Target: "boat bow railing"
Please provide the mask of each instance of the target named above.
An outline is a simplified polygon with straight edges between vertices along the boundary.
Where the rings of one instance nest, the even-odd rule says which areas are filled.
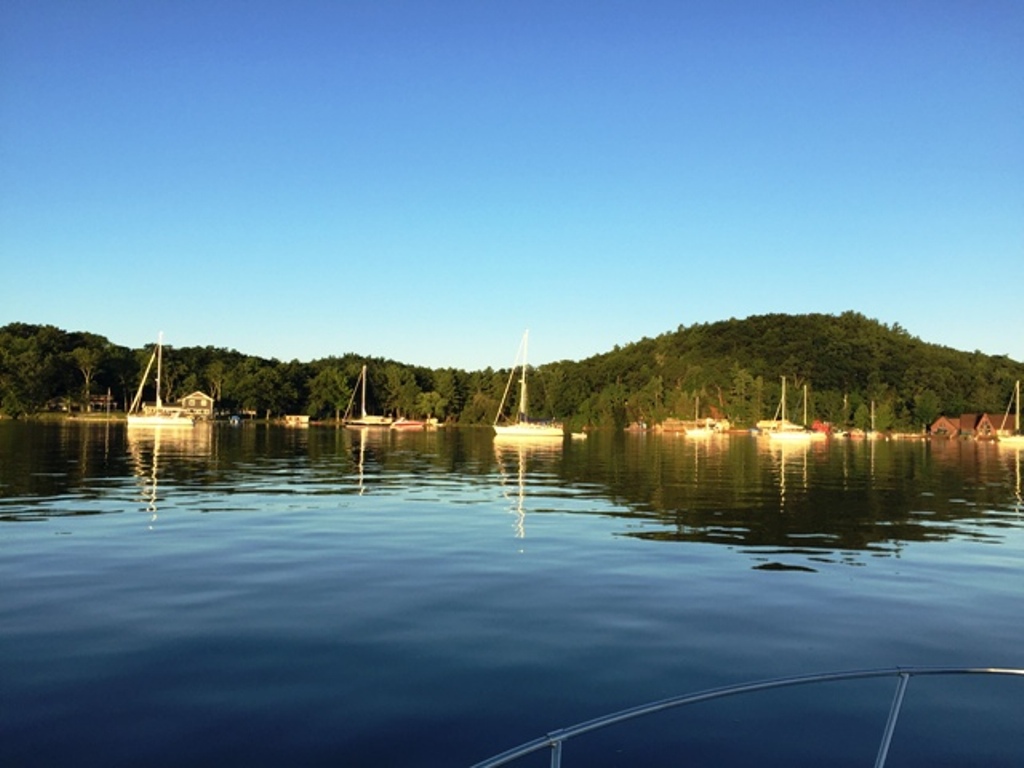
[[[573,738],[620,723],[667,710],[717,699],[761,691],[814,684],[872,678],[897,677],[897,684],[875,761],[875,768],[884,768],[910,678],[922,676],[975,675],[1012,675],[1024,677],[1024,668],[990,667],[933,667],[911,666],[835,672],[786,677],[733,685],[668,698],[626,709],[554,731],[475,764],[472,768],[493,768],[509,764],[521,758],[545,749],[551,749],[550,768],[561,768],[562,744]]]

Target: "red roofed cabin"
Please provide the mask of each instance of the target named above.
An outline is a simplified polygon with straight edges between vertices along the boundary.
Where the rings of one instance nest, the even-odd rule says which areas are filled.
[[[983,413],[979,414],[962,414],[958,421],[944,416],[939,418],[932,424],[930,431],[933,436],[953,436],[958,435],[984,440],[1012,434],[1014,429],[1013,420],[1006,418],[1004,414]]]
[[[960,420],[951,418],[946,416],[941,416],[930,426],[929,431],[932,436],[939,437],[956,437],[960,432]]]

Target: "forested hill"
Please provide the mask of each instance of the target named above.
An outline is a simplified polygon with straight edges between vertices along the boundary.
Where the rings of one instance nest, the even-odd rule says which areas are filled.
[[[1024,378],[1024,364],[1005,357],[959,351],[921,341],[897,326],[887,326],[851,311],[838,316],[773,314],[690,326],[580,361],[561,361],[540,366],[530,374],[531,412],[536,417],[559,416],[574,425],[620,427],[638,420],[654,425],[668,418],[725,417],[741,427],[774,415],[780,398],[780,377],[786,376],[793,413],[807,388],[810,416],[841,426],[865,426],[871,401],[875,403],[877,428],[921,429],[941,414],[1004,411],[1015,380]],[[509,371],[432,370],[350,353],[309,362],[268,360],[214,347],[164,347],[164,396],[167,401],[201,389],[214,397],[221,409],[269,416],[301,412],[320,419],[337,419],[349,402],[361,365],[368,364],[368,407],[374,412],[411,416],[435,416],[451,423],[486,424],[493,420],[508,380]],[[51,326],[16,323],[0,328],[0,415],[21,416],[54,409],[89,410],[108,391],[119,409],[132,398],[151,351],[126,349],[90,332],[68,332]]]
[[[850,424],[856,411],[874,400],[894,426],[911,427],[929,423],[939,414],[1004,410],[1015,379],[1024,378],[1024,365],[1007,357],[960,351],[921,341],[897,325],[887,326],[853,311],[839,315],[811,314],[770,314],[683,327],[652,339],[647,338],[575,364],[594,390],[617,383],[631,395],[626,415],[630,420],[640,417],[660,421],[668,412],[690,419],[698,396],[701,403],[742,424],[773,416],[780,396],[780,378],[786,376],[793,407],[804,384],[808,386],[815,416],[839,424]]]

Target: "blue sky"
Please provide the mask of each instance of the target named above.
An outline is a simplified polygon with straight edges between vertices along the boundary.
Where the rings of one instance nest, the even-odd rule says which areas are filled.
[[[583,358],[685,325],[772,312],[861,312],[933,343],[1024,359],[1024,2],[1001,2],[581,2],[183,2],[6,0],[0,7],[0,322],[45,323],[103,334],[116,343],[139,348],[163,330],[168,345],[214,345],[281,360],[307,360],[352,352],[433,367],[507,367],[528,327],[531,363]]]

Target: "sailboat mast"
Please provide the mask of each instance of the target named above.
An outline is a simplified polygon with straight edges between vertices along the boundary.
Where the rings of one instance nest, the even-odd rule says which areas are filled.
[[[162,407],[161,395],[160,390],[162,374],[162,331],[158,333],[157,356],[156,392],[155,400],[157,410]]]
[[[522,345],[523,347],[523,357],[520,384],[519,421],[523,422],[527,421],[528,408],[527,397],[527,383],[526,383],[527,369],[528,329],[524,334]]]
[[[1020,413],[1021,409],[1020,388],[1020,381],[1019,378],[1016,382],[1015,391],[1016,404],[1015,423],[1015,434],[1020,434]]]
[[[786,378],[783,376],[781,380],[781,419],[783,423],[787,420],[786,407]]]
[[[145,384],[156,357],[156,350],[151,355],[143,376],[141,377],[139,387],[128,411],[129,415],[135,413],[139,406],[143,395]]]
[[[366,406],[366,374],[367,368],[364,364],[361,371],[362,388],[361,399],[361,415],[364,421],[367,415]]]

